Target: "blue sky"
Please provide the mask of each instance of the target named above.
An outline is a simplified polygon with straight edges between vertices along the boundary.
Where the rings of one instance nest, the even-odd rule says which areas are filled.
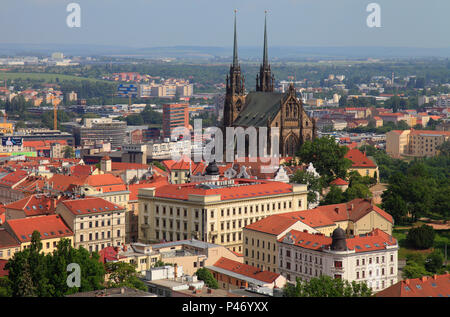
[[[264,10],[268,10],[268,27],[269,45],[278,46],[380,46],[432,48],[449,47],[450,20],[448,16],[450,9],[450,1],[445,0],[239,0],[39,0],[1,0],[0,9],[0,43],[42,44],[47,43],[120,45],[138,47],[173,46],[177,45],[216,46],[228,47],[232,45],[233,10],[238,9],[238,38],[239,46],[262,46],[263,36]],[[81,6],[81,28],[68,28],[66,24],[66,6],[73,1]],[[378,3],[381,8],[381,28],[369,28],[366,24],[367,15],[366,6],[372,2]]]

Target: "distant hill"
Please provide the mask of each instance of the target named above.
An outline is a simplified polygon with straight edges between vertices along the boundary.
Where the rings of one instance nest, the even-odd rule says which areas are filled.
[[[120,46],[114,46],[79,44],[75,45],[61,44],[0,44],[0,56],[9,55],[38,55],[47,56],[56,51],[62,52],[66,55],[87,56],[114,56],[150,58],[168,58],[200,60],[223,59],[231,58],[232,51],[231,47],[185,46],[157,47],[140,48]],[[287,60],[324,59],[350,59],[373,58],[393,58],[450,57],[450,48],[422,48],[400,47],[293,47],[271,46],[269,49],[269,55],[271,59]],[[253,60],[260,60],[262,53],[262,47],[239,47],[239,57],[243,59]]]

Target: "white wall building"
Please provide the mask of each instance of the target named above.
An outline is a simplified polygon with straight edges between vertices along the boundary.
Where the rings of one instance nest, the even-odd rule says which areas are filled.
[[[278,240],[279,254],[279,272],[292,282],[298,277],[306,281],[324,274],[334,278],[341,278],[351,282],[365,282],[375,293],[397,283],[398,265],[397,253],[398,249],[398,242],[391,236],[377,228],[368,234],[347,238],[342,228],[336,228],[331,238],[321,234],[314,234],[292,230]]]

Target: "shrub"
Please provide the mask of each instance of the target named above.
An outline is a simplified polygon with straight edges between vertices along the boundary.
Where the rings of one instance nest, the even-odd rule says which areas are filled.
[[[430,226],[426,225],[422,225],[422,226],[410,229],[407,236],[407,241],[410,245],[411,246],[417,249],[427,249],[433,246],[435,236],[435,232],[433,228]]]

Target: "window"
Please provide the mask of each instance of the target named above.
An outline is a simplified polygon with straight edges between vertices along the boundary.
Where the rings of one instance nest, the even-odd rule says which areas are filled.
[[[357,259],[356,262],[356,266],[359,266],[359,259]]]
[[[80,229],[83,229],[84,225],[84,223],[80,223]]]
[[[359,279],[360,277],[358,276],[360,276],[358,271],[357,273],[356,271],[356,278]]]
[[[334,261],[334,267],[337,268],[342,268],[342,261]]]

